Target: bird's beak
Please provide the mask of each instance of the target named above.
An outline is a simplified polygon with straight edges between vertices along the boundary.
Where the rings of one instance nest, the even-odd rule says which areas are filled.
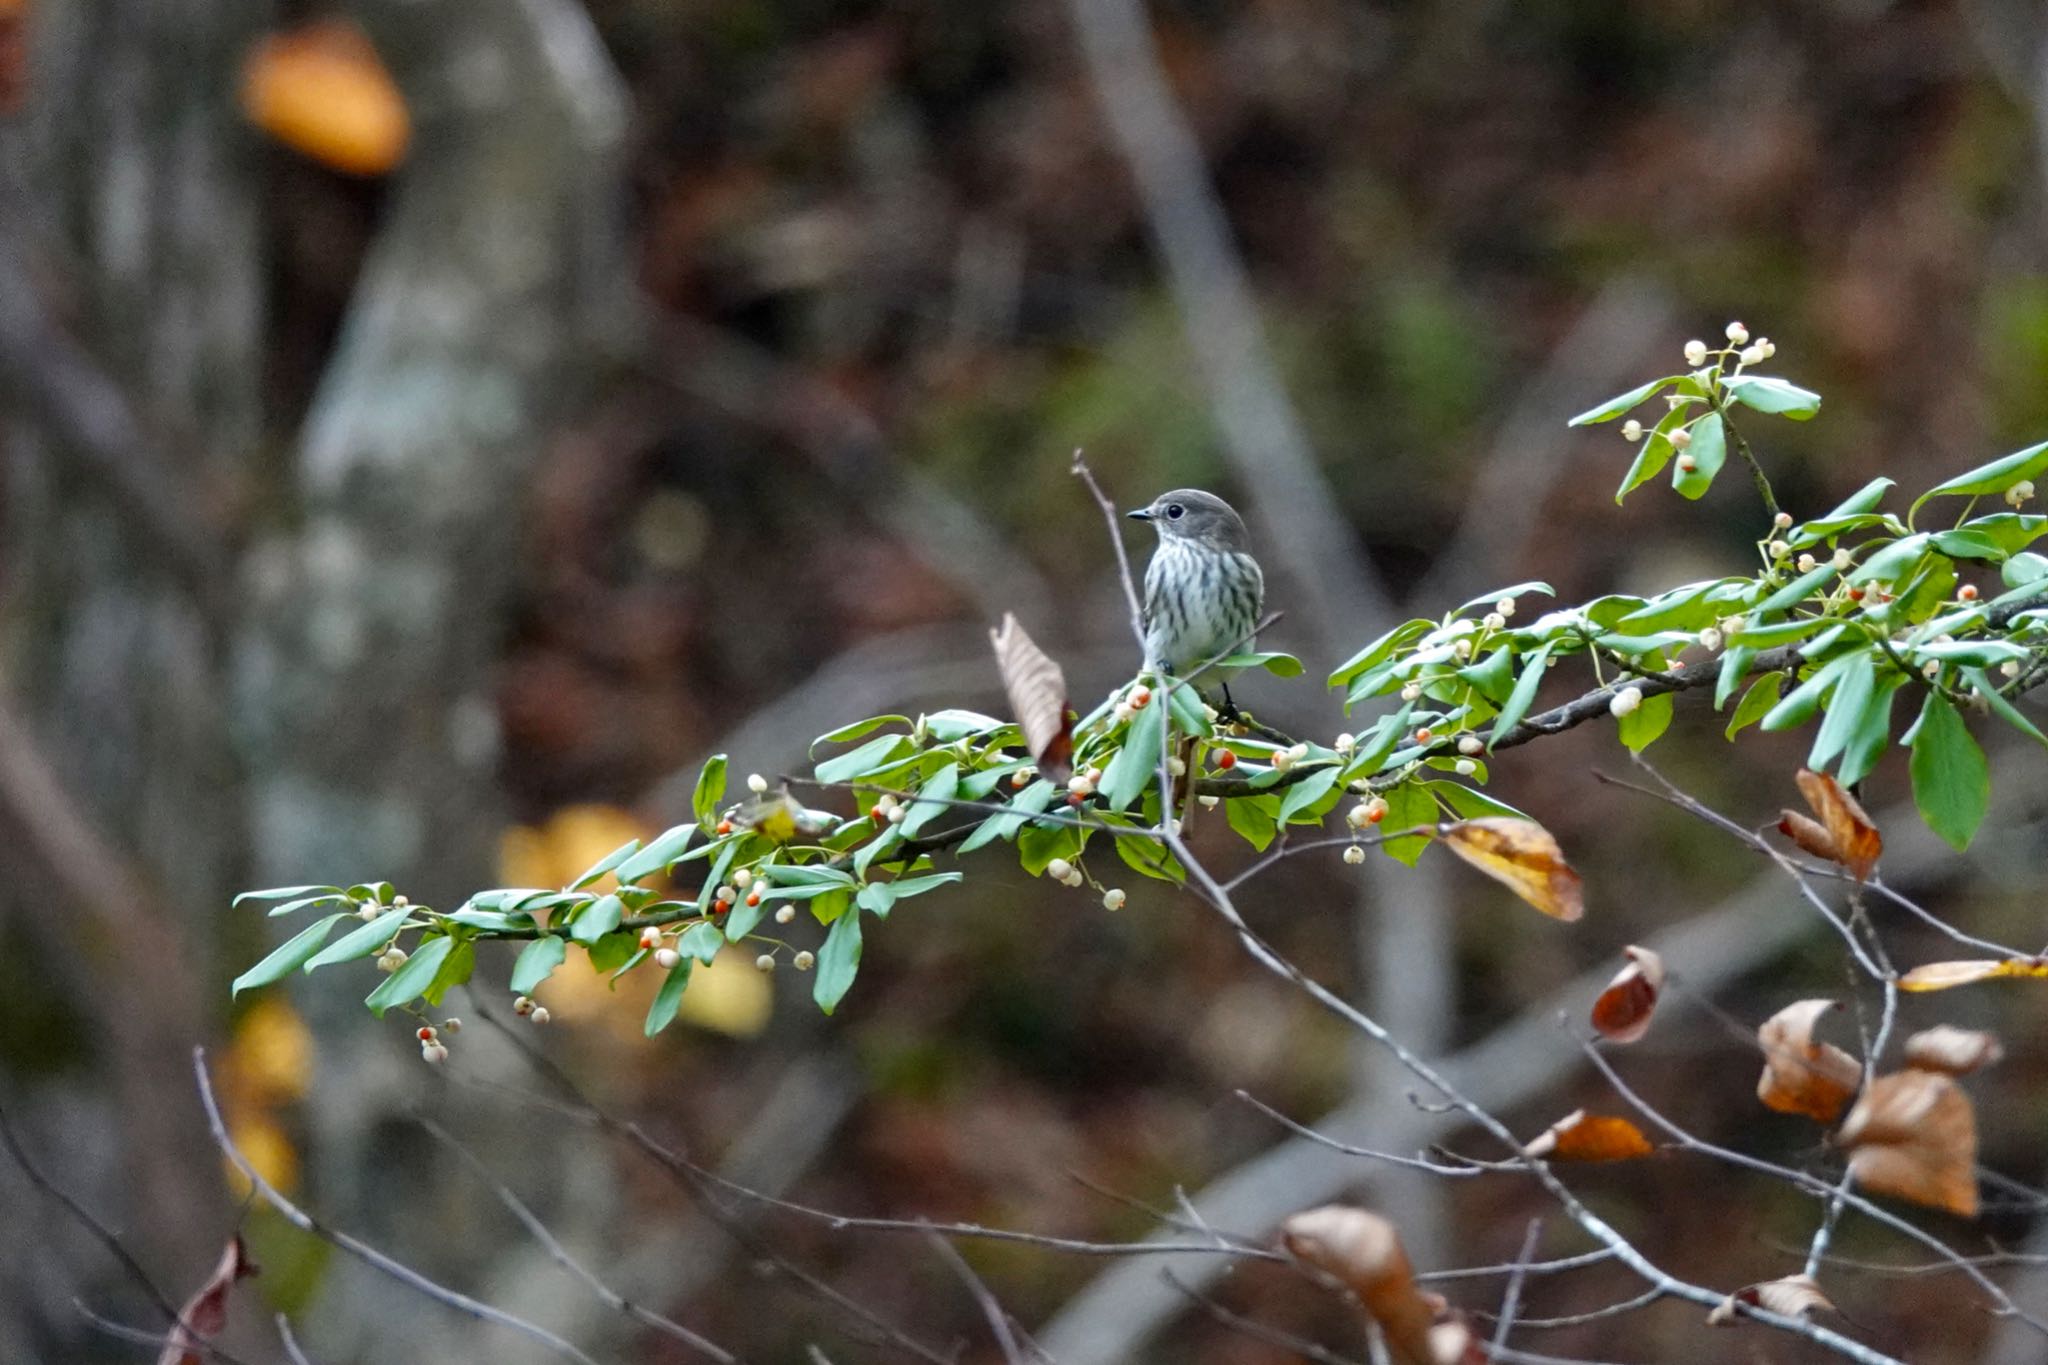
[[[1149,521],[1153,519],[1153,515],[1149,508],[1142,508],[1129,511],[1125,514],[1128,519],[1143,521]]]

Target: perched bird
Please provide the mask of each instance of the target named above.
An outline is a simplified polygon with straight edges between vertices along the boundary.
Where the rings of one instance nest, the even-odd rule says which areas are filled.
[[[1160,494],[1149,506],[1126,513],[1129,518],[1152,523],[1160,541],[1146,569],[1143,617],[1147,665],[1178,675],[1186,674],[1217,656],[1249,648],[1263,603],[1263,577],[1257,562],[1249,552],[1246,528],[1238,513],[1224,500],[1199,489],[1179,489]],[[1229,708],[1227,679],[1223,695]]]

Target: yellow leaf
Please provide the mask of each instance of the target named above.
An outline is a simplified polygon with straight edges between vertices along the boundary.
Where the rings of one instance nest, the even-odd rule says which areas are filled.
[[[1948,961],[1926,964],[1912,969],[1899,980],[1900,989],[1917,992],[1938,991],[2000,977],[2021,977],[2048,978],[2048,960],[2023,958]]]
[[[389,172],[403,159],[410,137],[409,115],[400,92],[365,35],[350,22],[325,19],[263,38],[251,51],[242,74],[240,101],[245,117],[280,142],[335,169],[365,177]]]
[[[1567,864],[1553,836],[1543,826],[1523,818],[1483,817],[1440,826],[1437,832],[1458,857],[1510,888],[1517,896],[1547,915],[1565,921],[1576,921],[1583,915],[1583,893],[1581,877]]]
[[[1558,1121],[1523,1148],[1524,1155],[1558,1161],[1611,1161],[1637,1158],[1653,1152],[1653,1146],[1632,1122],[1618,1117],[1588,1115],[1580,1109]]]
[[[512,826],[500,838],[499,875],[506,886],[559,887],[569,883],[610,852],[634,838],[648,836],[647,826],[630,812],[617,807],[596,804],[567,806],[553,813],[541,826]],[[600,892],[617,884],[608,875],[591,888]]]
[[[1758,1085],[1758,1097],[1765,1105],[1780,1112],[1802,1114],[1826,1124],[1835,1121],[1861,1081],[1861,1068],[1853,1058],[1834,1045],[1814,1042],[1811,1035],[1821,1015],[1837,1006],[1834,1000],[1809,998],[1785,1007],[1758,1028],[1758,1039],[1765,1055],[1765,1067]]]

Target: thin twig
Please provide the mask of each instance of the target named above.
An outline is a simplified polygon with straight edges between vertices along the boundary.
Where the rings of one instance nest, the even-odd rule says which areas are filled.
[[[1542,1231],[1542,1220],[1532,1218],[1503,1294],[1502,1306],[1489,1349],[1489,1355],[1497,1356],[1505,1349],[1512,1330],[1529,1264]]]
[[[226,1127],[214,1094],[203,1047],[193,1048],[193,1066],[199,1094],[216,1145],[250,1183],[255,1194],[299,1229],[332,1245],[429,1298],[475,1318],[501,1326],[538,1343],[560,1356],[587,1365],[597,1365],[591,1357],[555,1333],[499,1308],[443,1286],[366,1243],[328,1227],[298,1207],[267,1182],[235,1144]]]

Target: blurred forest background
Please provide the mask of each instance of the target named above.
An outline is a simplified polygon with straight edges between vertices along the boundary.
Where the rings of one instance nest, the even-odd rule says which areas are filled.
[[[1696,508],[1654,488],[1616,508],[1625,446],[1562,424],[1740,316],[1828,406],[1760,452],[1792,509],[1811,516],[1879,473],[1912,490],[2048,433],[2048,11],[1999,0],[1398,4],[1343,1],[361,0],[340,15],[256,0],[5,0],[0,34],[0,1091],[27,1147],[182,1297],[240,1223],[263,1270],[234,1349],[275,1360],[267,1311],[287,1310],[316,1361],[531,1359],[531,1345],[455,1317],[244,1205],[203,1131],[188,1049],[208,1043],[238,1138],[306,1206],[449,1283],[548,1323],[606,1360],[685,1361],[561,1274],[414,1114],[444,1121],[610,1282],[756,1361],[893,1359],[756,1263],[629,1150],[504,1093],[540,1086],[488,1029],[466,1031],[439,1072],[338,973],[231,1005],[226,988],[277,927],[228,898],[246,886],[384,877],[437,906],[486,884],[557,884],[623,838],[685,818],[697,763],[726,750],[737,772],[803,772],[812,735],[875,712],[1001,704],[984,628],[1013,609],[1092,703],[1134,666],[1109,546],[1067,463],[1077,445],[1130,506],[1178,484],[1213,487],[1247,510],[1302,681],[1248,680],[1244,699],[1270,721],[1328,735],[1346,724],[1316,680],[1404,604],[1431,615],[1499,584],[1546,578],[1566,600],[1748,569],[1762,518],[1737,478]],[[1456,1136],[1353,1038],[1248,965],[1220,924],[1151,882],[1118,915],[1015,873],[920,901],[873,939],[855,992],[828,1022],[791,979],[722,964],[690,989],[682,1029],[643,1041],[640,1004],[591,980],[552,983],[548,1049],[604,1102],[751,1186],[845,1212],[958,1219],[1098,1238],[1146,1235],[1178,1189],[1235,1232],[1346,1192],[1397,1217],[1420,1266],[1510,1259],[1544,1200],[1525,1180],[1438,1181],[1309,1147],[1232,1097],[1235,1090],[1394,1151]],[[1731,840],[1588,776],[1626,761],[1603,725],[1495,763],[1495,791],[1548,823],[1587,877],[1591,913],[1571,931],[1433,868],[1295,860],[1247,902],[1263,930],[1530,1131],[1603,1093],[1552,1020],[1635,943],[1705,925],[1673,953],[1699,1010],[1628,1058],[1638,1083],[1700,1132],[1811,1140],[1755,1106],[1751,1023],[1795,995],[1841,991],[1839,951]],[[989,1242],[963,1253],[1063,1364],[1296,1360],[1193,1309],[1152,1260],[1106,1261]],[[1729,1288],[1787,1271],[1815,1210],[1762,1180],[1686,1181],[1679,1156],[1579,1177],[1593,1204],[1674,1270]],[[10,1362],[144,1359],[85,1323],[73,1303],[143,1323],[136,1285],[7,1162],[0,1164],[0,1341]],[[2041,939],[2041,757],[2005,751],[1991,827],[1966,859],[1942,854],[1900,809],[1903,755],[1879,769],[1867,800],[1894,836],[1888,870],[1955,922],[2024,943]],[[878,1312],[995,1361],[975,1302],[924,1245],[770,1217],[777,1247]],[[1862,1275],[1830,1292],[1871,1338],[1918,1362],[2039,1361],[1941,1277]],[[1804,745],[1756,735],[1731,752],[1696,698],[1651,756],[1687,789],[1746,824],[1774,818]],[[1531,1348],[1612,1360],[1805,1361],[1814,1349],[1666,1307],[1518,1339]],[[2048,1062],[2022,1046],[1976,1086],[1989,1166],[2034,1183],[2047,1175]],[[1213,1285],[1222,1302],[1359,1355],[1357,1323],[1282,1267],[1250,1265]],[[1943,1000],[1941,1017],[2039,1039],[2048,995],[2022,988]],[[1618,1269],[1529,1289],[1525,1312],[1564,1315],[1634,1291]],[[2030,1203],[1994,1200],[1974,1244],[2043,1242]],[[1911,1253],[1850,1219],[1839,1252],[1894,1263]],[[1583,1248],[1554,1216],[1545,1252]]]

